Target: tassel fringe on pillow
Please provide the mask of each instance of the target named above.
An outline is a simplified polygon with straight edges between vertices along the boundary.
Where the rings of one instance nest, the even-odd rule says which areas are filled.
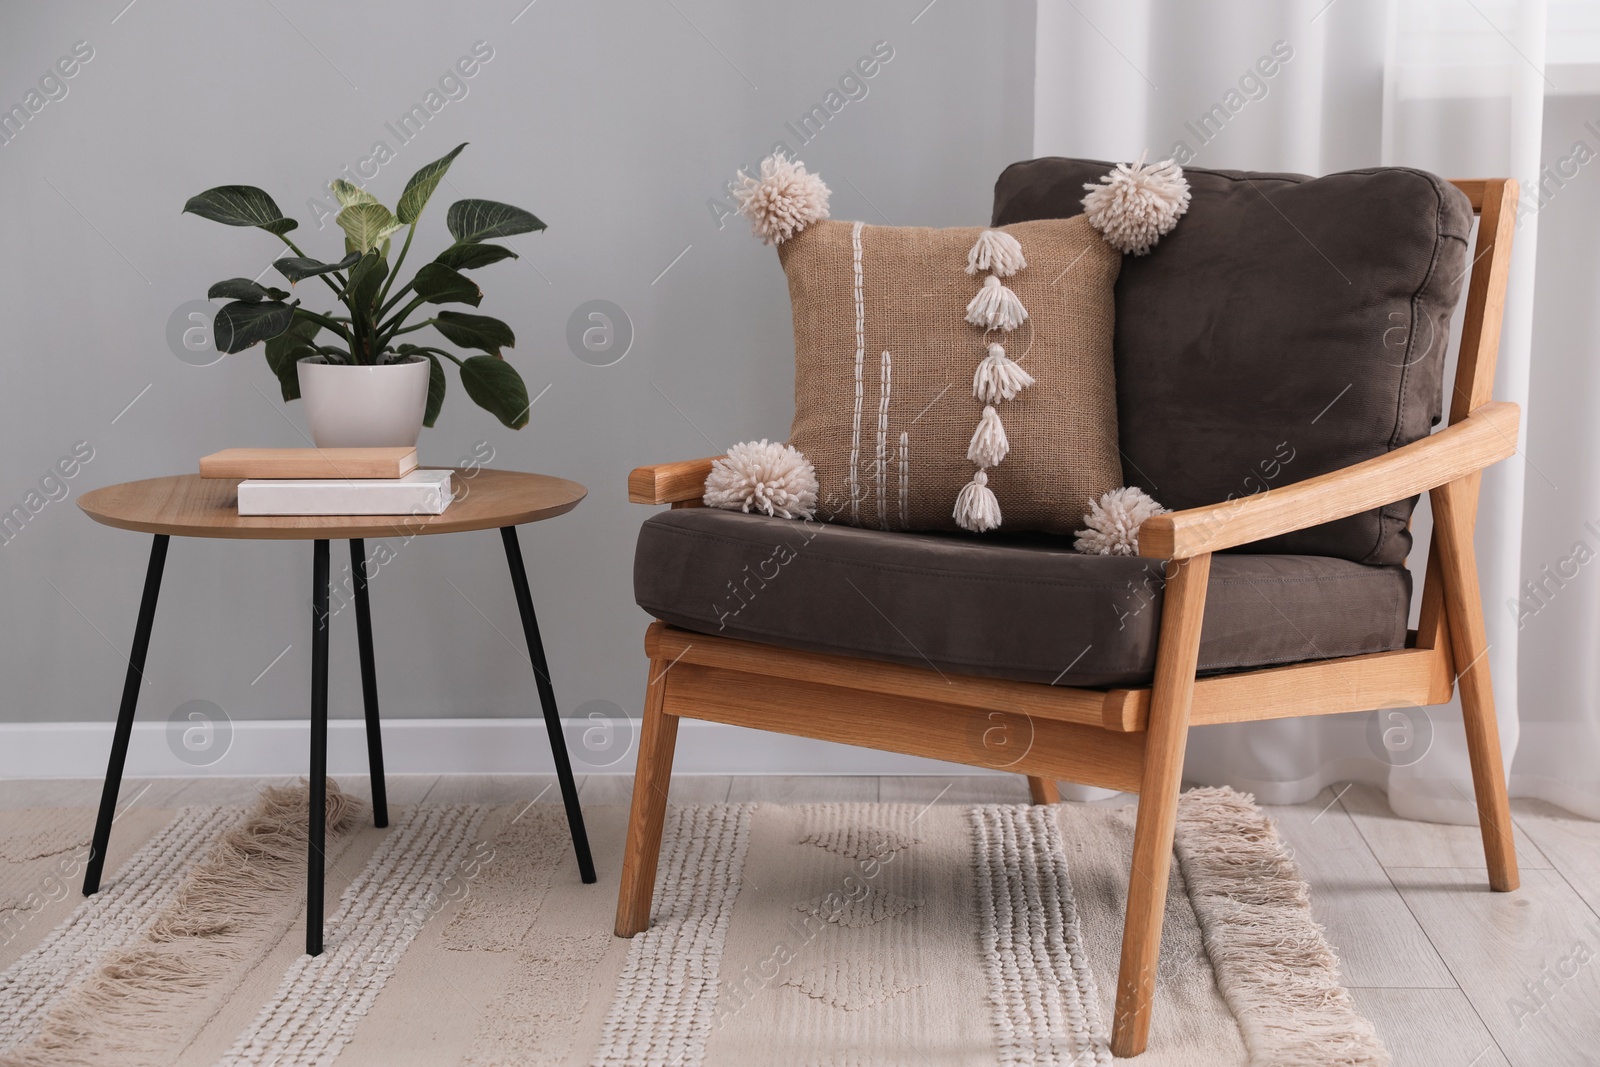
[[[989,330],[997,329],[1008,331],[1015,329],[1027,319],[1027,312],[1015,292],[1003,285],[997,275],[991,273],[985,280],[983,286],[967,306],[965,319],[968,323]]]
[[[1008,455],[1009,443],[1003,425],[994,406],[986,406],[969,444],[967,458],[981,468],[997,466]]]
[[[790,519],[814,517],[818,493],[818,480],[812,463],[800,452],[791,446],[762,439],[758,442],[745,442],[732,446],[725,456],[716,460],[706,481],[703,502],[707,506]]]
[[[1022,390],[1035,385],[1035,379],[1018,364],[1007,357],[1004,347],[996,342],[988,345],[988,354],[979,364],[974,374],[973,391],[975,398],[989,404],[1012,399]]]
[[[828,206],[830,191],[820,177],[807,171],[802,161],[788,159],[780,152],[762,161],[759,179],[740,171],[734,191],[740,213],[751,221],[753,233],[768,244],[781,244],[812,223],[829,217]]]
[[[973,480],[963,487],[958,496],[952,517],[961,528],[977,533],[981,533],[1001,526],[1001,513],[997,497],[987,486],[986,472],[980,469],[974,475]]]
[[[1083,517],[1087,528],[1076,532],[1074,547],[1079,553],[1130,556],[1138,554],[1138,535],[1140,527],[1148,518],[1169,511],[1136,487],[1123,487],[1105,493],[1099,500],[1090,502],[1090,511]]]
[[[969,253],[966,269],[966,274],[973,275],[983,272],[990,272],[1002,278],[1009,277],[1027,266],[1020,242],[1012,235],[1000,230],[984,230]]]
[[[1082,201],[1088,221],[1110,245],[1125,253],[1140,255],[1147,254],[1160,238],[1173,229],[1190,204],[1190,191],[1181,169],[1172,160],[1146,165],[1142,154],[1135,164],[1121,163],[1103,179],[1104,184],[1084,184],[1088,193]]]

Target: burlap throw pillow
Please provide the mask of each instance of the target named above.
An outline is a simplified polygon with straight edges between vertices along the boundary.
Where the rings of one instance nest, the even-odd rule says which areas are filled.
[[[840,221],[815,221],[778,244],[793,304],[796,408],[789,442],[816,466],[820,517],[885,530],[956,530],[956,499],[976,477],[993,491],[1006,529],[1069,533],[1079,526],[1088,503],[1121,484],[1113,363],[1114,288],[1122,257],[1083,217],[1033,221],[1002,228],[1019,242],[1027,266],[1003,278],[1028,314],[1016,329],[987,331],[965,320],[969,304],[989,280],[967,272],[969,253],[985,230],[884,227]],[[975,395],[974,373],[993,342],[1034,379],[1033,384],[991,405]],[[975,431],[992,405],[1010,448],[991,466],[968,458]]]

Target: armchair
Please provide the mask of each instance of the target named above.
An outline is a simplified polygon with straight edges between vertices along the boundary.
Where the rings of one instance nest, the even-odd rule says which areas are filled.
[[[650,668],[615,932],[626,938],[648,927],[678,721],[695,718],[1013,771],[1027,776],[1035,803],[1052,802],[1058,778],[1140,794],[1111,1047],[1118,1056],[1137,1055],[1147,1042],[1187,731],[1190,726],[1447,702],[1459,682],[1489,881],[1497,892],[1516,889],[1518,877],[1490,680],[1473,536],[1481,471],[1516,451],[1518,406],[1490,399],[1518,198],[1515,180],[1454,181],[1479,219],[1447,427],[1354,463],[1250,496],[1155,516],[1139,532],[1139,558],[1075,556],[1036,538],[1001,543],[817,526],[792,535],[791,555],[811,570],[809,579],[786,579],[747,563],[788,535],[764,518],[721,513],[666,513],[649,522],[635,565],[640,602],[657,617],[644,638]],[[1304,555],[1227,552],[1372,511],[1427,491],[1434,524],[1417,630],[1405,631],[1410,581],[1402,567]],[[903,630],[926,601],[960,602],[980,631],[986,586],[1012,576],[1007,610],[1043,613],[1017,629],[1003,655],[956,626]],[[629,500],[681,509],[697,506],[711,458],[637,468],[629,477]],[[1152,561],[1165,563],[1139,600],[1114,609],[1120,626],[1082,633],[1083,597],[1132,587]],[[1277,580],[1313,582],[1316,593],[1271,603],[1232,592]],[[861,595],[827,619],[828,606],[809,605],[823,576]],[[850,611],[871,619],[889,638],[876,646],[837,621]],[[735,596],[721,617],[687,600],[721,590],[723,578]],[[1060,665],[1054,682],[1029,643],[1041,629]],[[718,561],[702,583],[672,561],[709,558]],[[729,632],[721,622],[764,601],[775,607]],[[811,611],[809,636],[779,626],[777,609],[787,618]],[[1089,637],[1100,643],[1092,663],[1065,663]],[[1296,630],[1307,647],[1274,646],[1270,631]],[[895,619],[877,606],[886,596],[905,613]],[[986,740],[996,729],[1006,741],[996,751]]]

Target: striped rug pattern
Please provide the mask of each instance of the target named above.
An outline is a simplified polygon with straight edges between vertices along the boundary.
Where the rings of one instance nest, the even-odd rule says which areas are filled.
[[[268,790],[252,809],[194,808],[131,818],[97,897],[27,895],[78,849],[93,812],[0,813],[0,1067],[382,1064],[839,1067],[903,1063],[1106,1066],[1132,811],[1085,805],[971,807],[857,804],[669,806],[651,929],[630,941],[610,936],[626,810],[599,806],[586,811],[601,883],[579,881],[559,805],[395,807],[384,831],[336,789],[330,799],[325,955],[302,955],[305,789]],[[1307,889],[1267,820],[1247,796],[1199,789],[1183,801],[1151,1045],[1141,1067],[1325,1063],[1385,1067],[1389,1057],[1338,981],[1338,962],[1310,915]]]

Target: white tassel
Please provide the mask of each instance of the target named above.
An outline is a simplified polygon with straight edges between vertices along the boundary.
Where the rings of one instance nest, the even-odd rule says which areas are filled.
[[[985,271],[990,271],[1002,278],[1008,277],[1027,266],[1020,243],[1013,235],[1000,230],[983,230],[969,253],[966,271],[970,276]]]
[[[1007,357],[1003,346],[992,342],[988,347],[988,354],[980,363],[975,372],[973,383],[973,393],[976,398],[990,404],[1012,399],[1022,390],[1035,384],[1035,379],[1018,364]]]
[[[952,517],[961,528],[978,533],[1001,526],[1001,513],[996,496],[987,486],[987,475],[981,468],[975,474],[972,481],[962,488],[958,496]]]
[[[1027,319],[1028,314],[1017,295],[1002,283],[997,275],[991,273],[985,280],[983,286],[968,305],[965,318],[968,323],[988,330],[997,329],[1009,331],[1018,327]]]
[[[967,454],[968,459],[981,467],[993,467],[1003,461],[1009,450],[1009,443],[1002,422],[993,406],[985,406],[980,422],[972,436]]]

